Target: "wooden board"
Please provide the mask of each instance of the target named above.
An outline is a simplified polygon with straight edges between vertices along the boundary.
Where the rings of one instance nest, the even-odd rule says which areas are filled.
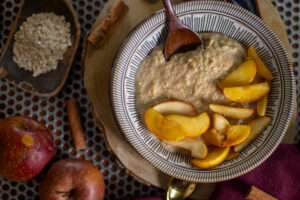
[[[133,27],[156,11],[163,8],[161,1],[156,1],[144,0],[124,0],[129,7],[129,11],[112,36],[101,48],[95,49],[87,44],[85,50],[83,58],[84,83],[88,94],[92,103],[91,109],[93,113],[94,117],[104,134],[107,146],[112,153],[116,156],[119,164],[125,168],[127,172],[142,182],[166,189],[170,177],[162,173],[152,166],[137,153],[126,140],[120,132],[113,117],[109,99],[109,89],[110,73],[113,59],[121,43]],[[269,0],[259,0],[259,7],[263,18],[275,31],[289,50],[287,35],[283,33],[285,29],[279,15]],[[208,199],[214,187],[214,184],[198,184],[198,188],[194,193],[192,198],[197,199]],[[105,6],[94,24],[93,29],[103,20],[108,10],[116,0],[110,0]],[[287,134],[285,141],[292,142],[296,133],[295,125],[292,125]],[[179,0],[173,0],[172,3],[177,3],[182,2]],[[295,115],[293,121],[296,125]]]

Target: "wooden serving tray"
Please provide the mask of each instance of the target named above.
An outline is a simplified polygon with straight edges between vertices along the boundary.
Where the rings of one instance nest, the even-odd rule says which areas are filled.
[[[129,7],[129,11],[126,15],[109,40],[101,47],[97,49],[86,43],[84,48],[82,64],[84,76],[84,83],[89,97],[92,103],[91,110],[99,128],[103,131],[106,144],[109,150],[116,156],[118,163],[121,167],[125,168],[127,172],[140,181],[147,184],[166,189],[169,181],[170,177],[162,173],[151,165],[136,152],[126,140],[119,130],[116,123],[113,118],[109,95],[110,85],[110,73],[113,60],[116,53],[123,40],[136,25],[156,11],[163,8],[161,1],[157,1],[143,0],[123,0]],[[278,13],[269,0],[259,0],[258,4],[263,20],[274,30],[286,47],[291,56],[289,44],[284,25]],[[192,195],[192,199],[208,199],[211,193],[214,188],[214,184],[198,184],[198,188]],[[291,124],[283,141],[291,143],[294,141],[296,130],[296,103]],[[93,26],[93,30],[104,18],[111,7],[117,0],[110,0],[104,7]],[[173,0],[172,3],[180,3],[180,0]]]
[[[47,97],[57,94],[64,84],[66,80],[72,64],[79,43],[80,35],[80,25],[73,7],[68,0],[22,0],[20,8],[16,16],[16,18],[12,27],[3,51],[0,57],[0,77],[19,88],[35,95]],[[37,77],[33,77],[33,73],[20,68],[18,66],[13,60],[13,54],[14,36],[15,32],[19,30],[20,25],[30,16],[35,13],[40,13],[42,12],[52,12],[58,15],[65,17],[65,20],[71,24],[70,29],[72,46],[68,47],[64,55],[62,60],[58,62],[57,69],[41,75]]]

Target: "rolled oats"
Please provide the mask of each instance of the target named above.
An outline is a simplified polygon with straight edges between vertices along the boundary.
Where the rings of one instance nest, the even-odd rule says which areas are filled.
[[[14,37],[15,41],[13,48],[13,60],[17,63],[19,67],[33,72],[33,76],[35,77],[41,74],[46,73],[57,68],[58,62],[63,59],[63,55],[66,51],[68,47],[72,45],[70,31],[70,23],[66,23],[64,16],[59,16],[53,13],[40,13],[38,14],[34,14],[26,19],[26,21],[20,26],[20,30],[16,33]]]

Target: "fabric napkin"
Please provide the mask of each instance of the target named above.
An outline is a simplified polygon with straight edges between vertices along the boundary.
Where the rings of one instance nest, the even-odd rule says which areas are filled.
[[[266,161],[256,168],[248,173],[235,179],[223,182],[218,183],[216,187],[211,196],[211,200],[244,200],[249,191],[251,184],[276,198],[283,200],[300,200],[300,153],[294,145],[282,143],[270,157]],[[134,198],[126,198],[121,200],[163,200],[159,197],[144,197]]]
[[[218,183],[211,197],[212,200],[244,200],[246,196],[249,191],[251,184],[276,198],[284,200],[300,200],[300,153],[294,145],[282,143],[270,157],[263,163],[258,167],[246,174],[238,178],[224,182]]]
[[[118,199],[121,200],[164,200],[162,198],[158,197],[134,197],[136,198],[130,197],[132,198],[128,198]]]

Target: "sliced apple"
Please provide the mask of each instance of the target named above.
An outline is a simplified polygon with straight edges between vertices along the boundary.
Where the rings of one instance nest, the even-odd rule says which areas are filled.
[[[223,90],[223,94],[230,100],[235,102],[246,103],[250,103],[258,100],[262,98],[267,95],[270,89],[269,85],[267,82],[263,82],[263,83],[252,84],[250,85],[238,87],[234,87],[224,88]]]
[[[254,110],[253,109],[241,108],[232,107],[215,104],[210,104],[209,106],[211,110],[217,113],[221,114],[230,118],[237,119],[244,119],[250,117],[254,112]]]
[[[202,159],[206,157],[208,152],[207,148],[205,144],[201,139],[193,138],[191,138],[187,137],[179,141],[166,142],[168,143],[168,144],[182,148],[187,150],[191,152],[191,156],[195,158]]]
[[[260,117],[256,119],[251,121],[249,124],[250,127],[251,125],[251,131],[249,136],[246,140],[239,144],[233,147],[235,152],[239,152],[245,148],[249,143],[264,131],[271,122],[271,118],[267,117]]]
[[[241,154],[239,152],[235,152],[232,147],[231,149],[230,147],[230,151],[225,160],[226,161],[232,160],[239,156]]]
[[[223,162],[226,158],[230,150],[230,147],[218,148],[220,147],[210,147],[207,154],[206,158],[202,159],[203,160],[197,159],[193,159],[192,162],[194,165],[202,169],[208,169],[216,166]]]
[[[219,114],[217,114],[213,113],[211,119],[212,117],[212,127],[216,129],[219,132],[223,134],[226,133],[227,130],[230,125],[229,121],[226,118]]]
[[[192,116],[196,116],[197,114],[197,113],[193,106],[190,105],[184,102],[178,101],[167,101],[169,102],[164,102],[156,105],[152,108],[161,114],[164,115],[179,115]]]
[[[230,126],[230,124],[226,118],[221,115],[213,113],[211,119],[212,117],[212,126],[213,128],[204,133],[202,136],[206,143],[216,146],[223,147],[222,145],[224,140],[225,140],[225,135],[227,131],[227,130]]]
[[[239,144],[245,140],[249,136],[251,129],[252,128],[248,125],[233,125],[229,127],[226,133],[226,135],[224,135],[217,131],[215,128],[211,129],[202,135],[203,139],[209,144],[216,146],[221,147],[233,146]]]
[[[159,138],[163,140],[170,141],[177,141],[182,139],[186,136],[184,131],[179,124],[172,120],[168,119],[152,108],[149,108],[145,113],[144,117],[147,128],[155,135]]]
[[[248,49],[248,56],[249,56],[254,59],[257,65],[257,73],[264,78],[268,80],[272,80],[274,77],[271,72],[264,63],[258,55],[253,46],[250,46]]]
[[[222,144],[222,146],[233,146],[241,143],[247,139],[251,131],[251,129],[250,125],[233,125],[229,127],[226,133],[226,139]]]
[[[266,96],[257,102],[257,112],[259,116],[265,116],[266,109],[267,105],[268,96],[266,94]]]
[[[225,136],[218,131],[214,128],[213,128],[209,130],[202,135],[202,137],[205,141],[208,144],[220,147],[223,147],[223,144],[222,146],[224,139],[225,141]]]
[[[249,59],[244,62],[235,69],[228,75],[222,80],[218,83],[218,87],[222,89],[226,87],[231,87],[248,85],[249,84],[254,80],[256,73],[256,64],[254,60],[253,59]]]
[[[199,136],[205,132],[209,127],[210,123],[210,119],[209,115],[205,112],[195,117],[191,117],[180,115],[167,115],[166,118],[174,121],[181,126],[182,130],[185,132],[185,136],[190,137],[195,137]]]

